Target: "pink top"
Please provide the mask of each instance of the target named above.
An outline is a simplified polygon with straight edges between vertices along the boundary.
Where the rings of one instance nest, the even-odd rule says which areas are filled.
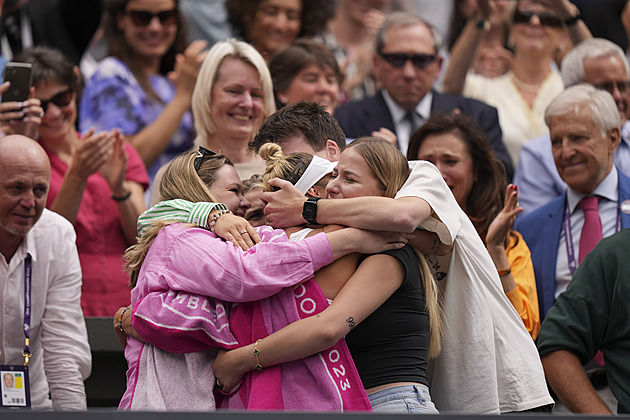
[[[122,256],[128,245],[123,234],[116,202],[111,197],[108,182],[97,172],[88,177],[87,184],[85,188],[74,226],[77,238],[77,245],[83,276],[81,305],[85,316],[103,316],[110,317],[122,306],[126,306],[129,300],[128,274],[122,270],[123,262]],[[145,190],[148,186],[148,173],[137,151],[129,143],[124,144],[128,156],[126,180],[136,182],[142,185]],[[56,154],[46,149],[51,165],[51,181],[46,206],[50,206],[57,195],[68,167]]]
[[[284,288],[311,279],[315,271],[333,261],[332,250],[326,235],[319,234],[300,242],[289,242],[284,231],[263,227],[257,228],[263,242],[245,252],[228,242],[224,242],[208,231],[198,228],[188,228],[175,224],[164,228],[155,239],[143,263],[136,286],[131,293],[131,302],[135,309],[134,326],[148,343],[159,344],[162,350],[174,353],[185,353],[198,351],[209,346],[234,348],[239,345],[226,327],[223,308],[231,306],[218,301],[241,302],[266,298],[279,292]],[[157,401],[151,401],[157,394],[143,396],[144,405],[138,405],[134,394],[139,381],[152,376],[142,371],[142,367],[147,366],[142,357],[156,353],[146,348],[152,346],[129,337],[125,353],[129,366],[127,374],[127,389],[120,403],[119,409],[145,409],[159,406]],[[152,335],[137,321],[146,319],[165,306],[172,315],[171,322],[161,320],[159,324],[149,319],[161,333]],[[177,340],[182,331],[195,336],[192,340],[182,342]],[[149,305],[144,318],[137,312],[139,305]],[[186,382],[179,382],[178,392],[187,392]],[[208,299],[190,298],[191,294],[213,297]],[[165,409],[183,408],[166,405]],[[179,304],[180,310],[171,310]],[[164,331],[172,333],[170,338]],[[196,327],[187,323],[197,323]]]

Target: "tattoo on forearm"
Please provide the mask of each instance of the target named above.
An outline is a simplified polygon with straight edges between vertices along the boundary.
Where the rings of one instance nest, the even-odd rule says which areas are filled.
[[[355,326],[356,325],[353,317],[349,317],[346,321],[348,324],[350,329],[353,329]]]
[[[442,245],[440,240],[436,238],[434,238],[432,247],[430,248],[430,252],[433,253],[438,252]]]

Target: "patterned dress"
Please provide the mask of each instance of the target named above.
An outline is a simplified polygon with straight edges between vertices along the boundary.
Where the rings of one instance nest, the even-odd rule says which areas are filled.
[[[81,100],[79,117],[79,127],[82,132],[94,127],[97,131],[120,128],[123,134],[131,136],[139,132],[154,121],[161,113],[166,105],[172,100],[176,92],[174,84],[164,76],[152,76],[149,80],[155,92],[162,102],[157,101],[146,93],[142,88],[127,66],[117,58],[107,57],[100,62],[98,68],[87,83]],[[178,154],[191,149],[195,135],[193,124],[192,114],[189,110],[182,118],[181,122],[167,148],[148,168],[151,184],[159,168]]]

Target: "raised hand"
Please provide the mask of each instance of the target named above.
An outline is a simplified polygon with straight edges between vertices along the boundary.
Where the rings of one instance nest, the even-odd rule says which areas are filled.
[[[117,129],[110,132],[114,139],[109,157],[99,169],[100,174],[106,179],[113,195],[117,197],[125,196],[126,192],[124,187],[124,183],[127,167],[127,161],[128,157],[124,147],[124,140],[120,130]]]
[[[90,128],[81,138],[77,140],[68,169],[69,174],[85,179],[90,175],[96,172],[109,158],[112,152],[115,139],[114,133],[105,131],[95,133],[94,128]]]
[[[207,54],[204,50],[207,46],[207,42],[202,40],[195,40],[185,49],[183,53],[177,55],[176,58],[174,69],[168,76],[171,81],[176,85],[177,94],[186,96],[192,99],[192,94],[200,68]]]
[[[504,207],[501,212],[497,215],[490,225],[486,237],[486,244],[488,248],[501,246],[504,247],[507,242],[508,236],[514,222],[515,216],[524,209],[518,205],[518,190],[515,185],[509,184],[506,188]]]
[[[41,101],[34,97],[34,87],[31,87],[29,97],[25,102],[10,102],[0,103],[0,128],[6,135],[15,134],[21,134],[33,139],[37,139],[37,132],[44,113],[41,107]],[[10,82],[5,82],[0,85],[0,96],[10,88]]]

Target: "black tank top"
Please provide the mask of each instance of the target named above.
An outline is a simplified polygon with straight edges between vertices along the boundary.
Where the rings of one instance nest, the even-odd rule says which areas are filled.
[[[420,273],[418,257],[412,247],[408,245],[401,249],[389,251],[383,253],[397,258],[403,265],[406,271],[405,279],[399,288],[374,312],[345,337],[365,389],[394,382],[417,382],[428,386],[427,368],[429,341],[429,316],[426,308],[424,287]]]

